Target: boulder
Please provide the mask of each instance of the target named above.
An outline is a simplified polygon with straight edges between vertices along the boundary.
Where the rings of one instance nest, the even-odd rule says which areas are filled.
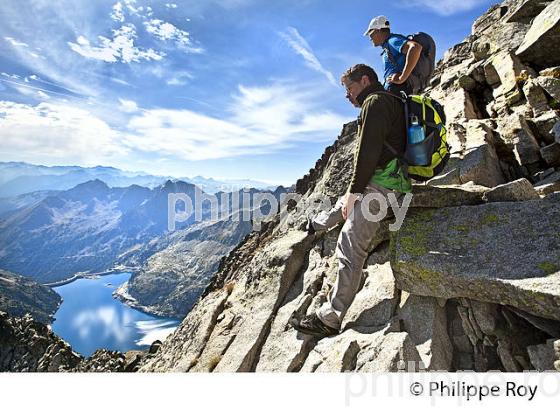
[[[321,339],[309,354],[301,371],[306,372],[343,372],[347,371],[372,372],[385,372],[411,369],[413,371],[421,367],[421,359],[412,341],[406,332],[388,333],[386,329],[370,333],[353,330],[347,331],[337,336]]]
[[[497,24],[504,15],[504,10],[508,9],[498,5],[494,5],[482,15],[475,20],[472,26],[471,33],[474,34],[481,35],[484,31]]]
[[[475,206],[465,206],[422,211],[408,215],[399,231],[392,233],[392,266],[398,288],[414,294],[444,298],[464,297],[487,302],[513,306],[535,315],[558,320],[560,316],[560,249],[560,194],[552,194],[540,200],[517,202],[498,202]]]
[[[452,122],[458,119],[478,119],[480,116],[469,93],[462,88],[458,88],[458,89],[439,98],[435,95],[432,97],[437,99],[440,103],[444,105],[447,119],[448,122]]]
[[[509,23],[513,22],[528,23],[544,9],[550,1],[534,0],[526,0],[522,1],[519,1],[513,4],[513,5],[504,18],[505,22]]]
[[[551,77],[538,77],[536,80],[537,82],[546,92],[549,95],[558,102],[560,102],[560,79]]]
[[[501,51],[490,58],[487,62],[484,67],[486,78],[488,83],[497,89],[493,96],[506,95],[514,91],[518,90],[518,79],[522,71],[526,69],[526,68],[516,56],[508,51]]]
[[[489,202],[521,201],[532,200],[540,198],[531,183],[526,178],[522,178],[517,180],[497,186],[486,192],[483,196],[484,201]]]
[[[423,370],[423,364],[417,349],[409,335],[405,332],[395,332],[386,334],[383,339],[378,345],[372,344],[360,351],[357,357],[356,370],[369,373],[374,372],[404,371],[411,372],[419,371]]]
[[[505,145],[513,151],[516,159],[521,165],[525,165],[539,162],[540,158],[540,147],[533,132],[527,122],[522,116],[514,114],[506,118],[498,120],[498,131],[501,138]]]
[[[549,166],[554,167],[560,166],[560,144],[555,142],[540,149],[541,156],[546,162]]]
[[[389,262],[381,265],[368,266],[366,273],[367,275],[363,286],[357,294],[343,320],[341,328],[344,330],[354,327],[382,327],[390,321],[397,304],[395,283],[391,267]]]
[[[505,179],[501,169],[499,159],[493,146],[487,144],[472,150],[459,162],[459,179],[461,183],[465,183],[471,181],[475,184],[490,187],[496,186],[505,182]]]
[[[560,78],[560,66],[555,66],[557,67],[550,67],[540,71],[539,74],[541,76],[549,77]]]
[[[549,339],[546,344],[537,345],[529,346],[527,350],[531,363],[537,371],[544,371],[555,370],[554,365],[555,360],[554,341],[553,339]]]
[[[556,171],[546,177],[540,181],[534,186],[536,191],[541,195],[547,195],[554,192],[560,191],[560,171]]]
[[[464,123],[452,122],[447,125],[447,142],[451,148],[450,152],[452,155],[456,153],[461,153],[464,151],[464,147],[466,143],[466,133],[467,133]]]
[[[490,189],[484,186],[475,185],[474,183],[470,182],[462,185],[447,185],[443,186],[421,185],[414,185],[412,191],[413,197],[409,207],[418,208],[436,208],[465,205],[473,205],[483,203],[483,195]]]
[[[476,200],[476,194],[479,193],[487,187],[493,187],[506,181],[500,165],[500,161],[493,145],[479,140],[480,145],[475,147],[474,140],[469,131],[469,139],[465,141],[460,153],[452,154],[446,166],[441,173],[427,182],[427,186],[449,186],[453,188],[458,188],[458,186],[463,186],[463,192],[456,191],[446,191],[460,196],[447,199],[438,197],[436,201],[441,199],[443,203],[448,203],[457,200],[461,197],[468,201]],[[423,206],[425,195],[431,193],[424,188],[425,192],[421,189],[417,189],[417,193],[420,194],[419,199],[413,199],[414,206]],[[475,191],[472,191],[472,186],[468,186],[469,193],[464,192],[465,184],[470,182],[476,186]]]
[[[523,60],[543,67],[548,67],[560,64],[560,54],[554,51],[560,49],[560,2],[553,1],[534,19],[530,28],[526,34],[523,42],[517,50],[515,54]]]
[[[429,370],[449,371],[451,369],[453,353],[453,348],[447,332],[447,320],[445,308],[439,304],[437,299],[432,297],[423,297],[402,292],[401,300],[397,315],[403,326],[403,330],[407,332],[415,345],[424,363],[424,367]]]
[[[550,134],[554,136],[555,141],[558,143],[560,143],[560,120],[559,120],[557,121],[556,121],[554,126],[553,127],[550,132]]]
[[[537,82],[533,79],[528,79],[525,83],[523,87],[523,92],[533,112],[533,116],[538,116],[546,112],[550,109],[548,105],[548,101],[546,96],[543,90]]]
[[[556,123],[560,123],[560,117],[554,110],[550,110],[539,116],[532,118],[526,120],[530,124],[535,136],[540,143],[549,144],[553,143],[555,139],[554,127]],[[557,142],[560,142],[560,136],[559,134]],[[559,133],[560,131],[560,124],[559,126]]]
[[[498,318],[497,305],[489,303],[482,302],[475,300],[469,300],[469,307],[472,314],[472,322],[476,324],[480,331],[486,335],[494,335],[498,326]]]

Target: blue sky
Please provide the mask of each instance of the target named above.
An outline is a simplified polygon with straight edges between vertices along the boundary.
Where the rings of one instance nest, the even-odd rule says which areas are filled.
[[[247,178],[290,185],[311,168],[327,146],[335,140],[343,124],[355,118],[357,111],[347,103],[338,77],[350,66],[363,61],[380,72],[380,54],[362,34],[373,16],[387,14],[394,31],[407,34],[422,30],[432,34],[438,44],[438,57],[469,34],[473,21],[495,2],[484,0],[453,1],[399,0],[392,2],[345,0],[197,0],[177,1],[111,0],[2,0],[0,7],[0,160],[50,165],[112,166],[127,170],[179,177],[200,175],[222,179]]]

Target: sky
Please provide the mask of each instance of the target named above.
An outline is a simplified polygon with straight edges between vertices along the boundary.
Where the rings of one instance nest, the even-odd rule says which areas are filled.
[[[391,3],[371,0],[188,0],[171,2],[135,0],[1,0],[0,11],[0,161],[22,161],[44,165],[112,166],[129,171],[138,171],[180,178],[198,175],[220,179],[251,179],[289,186],[311,169],[326,147],[335,141],[344,124],[356,118],[358,111],[348,103],[339,80],[342,73],[355,63],[367,63],[381,73],[381,53],[363,35],[371,18],[384,13],[391,22],[392,30],[405,35],[425,30],[436,39],[439,59],[448,48],[462,41],[470,32],[473,21],[496,2],[485,0],[395,0]]]

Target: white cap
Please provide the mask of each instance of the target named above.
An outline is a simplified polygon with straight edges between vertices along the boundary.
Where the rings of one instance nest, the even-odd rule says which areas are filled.
[[[390,24],[386,17],[381,15],[381,16],[374,17],[370,22],[368,28],[364,34],[364,36],[369,36],[372,31],[375,30],[385,28],[390,28]]]

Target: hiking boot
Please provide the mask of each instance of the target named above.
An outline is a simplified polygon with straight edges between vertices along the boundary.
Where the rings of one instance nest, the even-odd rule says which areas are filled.
[[[339,333],[339,329],[334,328],[327,325],[321,321],[317,315],[314,313],[304,317],[299,321],[295,318],[290,319],[290,323],[293,328],[302,333],[315,336],[320,338],[327,337],[335,335]]]
[[[313,225],[312,220],[309,216],[307,219],[306,230],[309,235],[314,235],[316,232],[316,230]]]

